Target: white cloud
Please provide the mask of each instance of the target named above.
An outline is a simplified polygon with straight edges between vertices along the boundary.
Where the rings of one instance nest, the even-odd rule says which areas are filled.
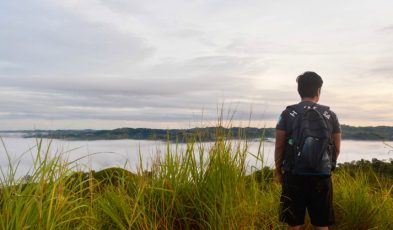
[[[298,100],[295,81],[296,76],[307,70],[313,70],[321,74],[325,81],[322,102],[330,104],[345,121],[354,120],[352,110],[360,111],[356,124],[377,120],[393,125],[392,114],[388,111],[383,112],[383,108],[393,106],[387,98],[391,97],[392,75],[391,53],[393,49],[391,31],[392,20],[390,10],[393,6],[391,1],[338,1],[322,2],[299,1],[295,2],[243,1],[136,1],[63,0],[57,1],[38,0],[29,2],[15,1],[0,1],[0,25],[4,32],[0,37],[0,121],[3,127],[22,127],[30,122],[50,120],[60,127],[61,122],[73,121],[81,127],[98,125],[97,121],[102,120],[102,128],[137,121],[146,125],[150,122],[155,125],[161,123],[185,123],[200,116],[203,109],[210,118],[216,115],[216,108],[224,101],[237,109],[239,119],[247,119],[252,106],[254,118],[272,122],[285,106]]]

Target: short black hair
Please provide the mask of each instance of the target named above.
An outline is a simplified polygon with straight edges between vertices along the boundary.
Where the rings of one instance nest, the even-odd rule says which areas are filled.
[[[316,73],[314,72],[308,71],[303,73],[303,74],[298,76],[296,80],[298,84],[298,92],[301,97],[301,98],[308,97],[312,97],[317,96],[318,92],[318,89],[322,87],[323,81],[321,77]]]

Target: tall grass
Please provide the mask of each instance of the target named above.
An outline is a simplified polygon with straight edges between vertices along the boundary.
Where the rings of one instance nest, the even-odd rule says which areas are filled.
[[[393,220],[393,178],[375,173],[372,168],[367,166],[363,167],[358,167],[347,167],[340,170],[334,176],[333,181],[335,188],[334,196],[336,209],[337,222],[336,229],[388,229],[392,228]]]
[[[154,160],[151,171],[143,171],[142,167],[136,172],[132,173],[120,168],[111,168],[96,172],[76,172],[69,162],[64,161],[60,154],[50,158],[50,149],[41,149],[42,142],[37,142],[38,150],[35,165],[30,178],[19,179],[14,176],[17,169],[9,162],[9,171],[2,174],[0,196],[0,229],[7,229],[281,229],[286,227],[278,221],[279,198],[281,187],[272,180],[272,170],[265,169],[246,175],[248,148],[247,141],[232,141],[230,133],[223,133],[222,129],[218,128],[216,140],[213,144],[200,143],[197,136],[189,139],[184,149],[168,143],[164,156]],[[393,205],[392,188],[371,171],[367,172],[362,171],[356,172],[351,169],[341,169],[334,174],[335,206],[337,220],[336,229],[389,229],[393,223]],[[260,151],[252,154],[263,167],[263,143],[261,139]]]
[[[41,149],[42,145],[42,141],[38,141],[37,146],[38,151],[31,175],[27,178],[15,178],[17,167],[12,166],[9,156],[9,163],[8,172],[2,172],[2,178],[0,178],[1,188],[0,192],[1,196],[0,203],[0,229],[57,229],[72,228],[75,226],[83,226],[83,220],[91,218],[86,213],[88,205],[82,201],[77,195],[83,191],[76,189],[65,190],[66,185],[64,181],[65,175],[70,173],[69,164],[61,161],[60,155],[50,158],[49,147],[45,150]]]

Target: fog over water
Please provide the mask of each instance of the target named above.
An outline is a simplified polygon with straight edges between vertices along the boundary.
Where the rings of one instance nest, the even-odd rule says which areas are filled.
[[[71,162],[76,160],[75,169],[85,170],[89,169],[98,170],[110,167],[124,167],[129,170],[134,171],[141,167],[147,171],[151,166],[152,161],[165,154],[167,150],[167,143],[159,141],[133,140],[114,140],[80,141],[54,140],[42,139],[42,152],[46,152],[49,148],[50,156],[54,156],[60,154],[64,160]],[[0,147],[0,166],[2,171],[6,174],[9,165],[7,157],[7,152],[13,166],[18,165],[16,176],[19,177],[27,174],[32,170],[33,164],[37,157],[37,140],[32,138],[6,137],[2,139],[5,145]],[[352,141],[346,140],[342,142],[342,149],[338,161],[340,163],[363,159],[371,160],[373,157],[382,160],[387,160],[393,158],[393,149],[382,142],[368,141]],[[252,155],[256,155],[258,151],[259,142],[255,141],[249,143],[249,153],[247,157],[248,165],[247,171],[261,168],[261,162],[256,160]],[[264,165],[272,167],[274,164],[274,140],[265,142],[263,147],[264,159]],[[178,153],[185,152],[186,145],[182,144],[177,145]],[[176,145],[171,143],[170,147],[175,154],[176,151]],[[203,143],[205,149],[209,149],[212,143]],[[391,146],[393,146],[393,142],[386,142]],[[142,159],[142,164],[139,160]]]

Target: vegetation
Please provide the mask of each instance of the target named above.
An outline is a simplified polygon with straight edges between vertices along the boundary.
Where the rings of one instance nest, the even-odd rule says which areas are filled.
[[[355,127],[346,125],[342,125],[343,136],[345,139],[360,140],[393,140],[393,127],[386,126],[368,127]]]
[[[163,129],[133,128],[122,128],[111,130],[46,130],[22,131],[22,132],[26,138],[45,138],[58,139],[81,140],[102,140],[125,139],[148,140],[168,140],[168,136],[171,141],[185,142],[191,138],[196,138],[196,141],[215,141],[217,129],[216,127],[208,127],[204,128],[180,129],[171,129],[167,130]],[[235,139],[247,137],[250,139],[261,139],[261,133],[265,133],[265,137],[273,137],[274,133],[274,129],[242,128],[235,127],[229,128],[220,127],[220,130],[230,134],[231,139]]]
[[[168,136],[174,141],[184,142],[191,137],[198,137],[197,141],[216,141],[216,127],[207,127],[205,128],[179,129],[168,129],[170,130],[160,129],[134,128],[123,128],[111,130],[51,130],[17,131],[3,131],[3,134],[22,133],[24,137],[31,138],[44,138],[57,139],[80,140],[101,140],[124,139],[151,140],[167,140]],[[346,125],[342,125],[343,137],[344,139],[357,140],[385,140],[389,141],[393,140],[393,127],[382,126],[374,127],[355,127]],[[273,138],[275,134],[275,128],[251,128],[253,127],[241,128],[234,127],[232,128],[222,128],[225,132],[230,133],[232,138],[246,137],[249,139],[259,139],[262,132],[264,132],[266,138]]]
[[[60,155],[49,159],[50,148],[41,150],[41,142],[37,141],[38,150],[35,165],[29,177],[16,178],[17,165],[13,165],[10,159],[8,172],[2,172],[0,195],[0,229],[280,229],[284,228],[277,218],[280,193],[280,185],[274,182],[272,170],[265,167],[250,174],[246,174],[246,154],[253,154],[256,161],[263,161],[263,141],[260,142],[260,150],[256,153],[248,153],[247,141],[236,141],[231,138],[233,134],[226,129],[217,128],[215,141],[211,144],[197,142],[198,137],[187,139],[187,149],[181,151],[168,145],[165,156],[154,161],[151,171],[147,172],[141,169],[133,173],[121,168],[111,168],[96,172],[92,171],[86,172],[76,171],[72,164],[63,160]],[[393,192],[391,168],[393,163],[361,161],[362,163],[340,165],[333,175],[336,217],[337,223],[333,229],[390,229],[393,223]]]

